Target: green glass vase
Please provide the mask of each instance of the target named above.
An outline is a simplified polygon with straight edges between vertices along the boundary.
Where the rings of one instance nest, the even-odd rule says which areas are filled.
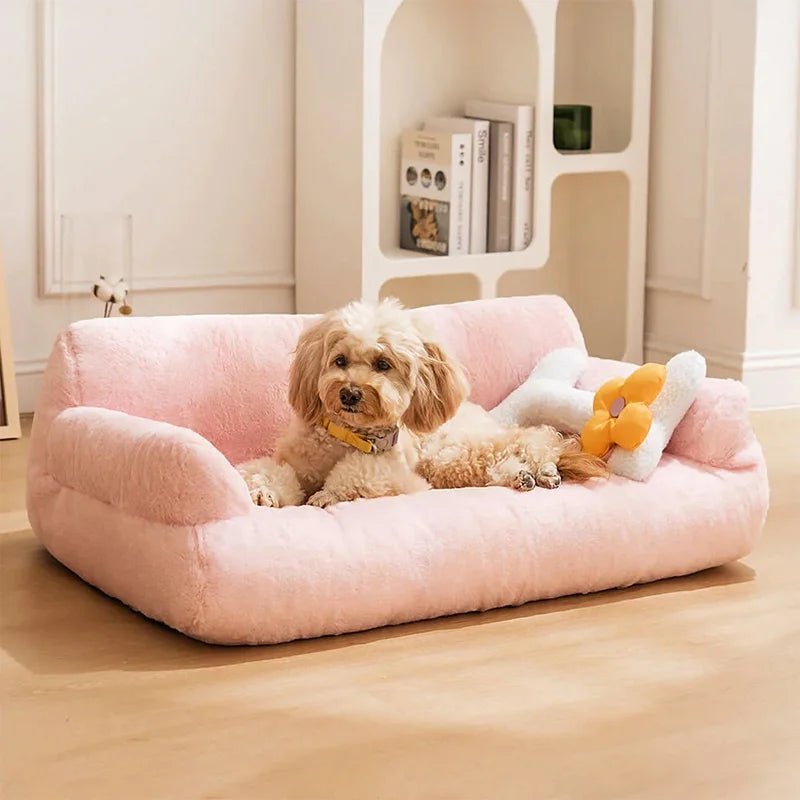
[[[587,105],[558,105],[554,105],[553,141],[555,148],[562,151],[585,151],[591,149],[592,127],[592,107]]]

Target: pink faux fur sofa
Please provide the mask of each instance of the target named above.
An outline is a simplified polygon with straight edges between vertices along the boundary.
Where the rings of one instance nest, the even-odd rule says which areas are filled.
[[[282,642],[651,581],[722,564],[749,553],[762,526],[768,502],[766,467],[747,418],[747,394],[741,383],[710,379],[676,432],[656,473],[644,484],[619,478],[522,494],[499,488],[449,490],[341,504],[324,510],[311,507],[269,509],[254,506],[233,465],[269,451],[291,414],[285,399],[289,356],[306,317],[288,316],[212,316],[94,320],[74,324],[58,338],[48,364],[32,434],[27,506],[34,530],[53,556],[94,586],[147,615],[201,640],[225,644]],[[540,296],[442,306],[419,311],[467,368],[475,401],[492,408],[527,377],[539,358],[557,346],[585,346],[576,319],[561,298]],[[593,359],[580,384],[593,389],[609,376],[631,370],[630,365]]]

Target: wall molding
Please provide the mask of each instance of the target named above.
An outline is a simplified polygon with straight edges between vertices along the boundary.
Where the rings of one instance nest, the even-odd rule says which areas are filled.
[[[46,297],[85,295],[91,288],[85,280],[66,281],[62,270],[60,240],[61,236],[60,211],[57,207],[58,167],[56,157],[58,84],[56,66],[56,3],[61,10],[68,8],[70,4],[56,0],[42,0],[38,5],[37,26],[38,184],[39,295]],[[207,274],[134,276],[130,282],[135,292],[179,289],[251,288],[292,288],[295,284],[294,275],[264,270],[261,265],[254,265],[252,269],[235,273],[225,272]]]
[[[743,365],[745,371],[768,371],[800,368],[800,349],[792,350],[771,350],[748,352],[744,353]]]
[[[800,143],[796,148],[796,168],[795,179],[796,187],[795,210],[794,266],[793,307],[800,310]],[[800,63],[798,67],[797,92],[797,138],[800,139]]]
[[[38,195],[39,285],[40,294],[46,295],[57,294],[56,288],[61,283],[58,279],[55,260],[56,216],[54,212],[55,186],[54,152],[55,124],[54,23],[54,0],[43,0],[37,7],[37,81],[38,127],[37,131],[38,167]]]
[[[294,275],[289,275],[270,273],[257,274],[253,273],[244,273],[238,274],[228,273],[218,275],[202,276],[192,275],[169,277],[171,276],[154,276],[143,278],[134,277],[131,283],[131,290],[136,292],[145,291],[159,291],[189,289],[233,288],[292,288],[296,285]],[[80,294],[86,294],[86,286],[81,283]]]
[[[711,142],[712,136],[716,131],[715,115],[718,93],[716,85],[719,79],[720,69],[722,36],[719,21],[725,10],[720,6],[721,0],[712,0],[709,6],[710,41],[706,56],[706,66],[704,132],[704,155],[702,185],[702,214],[699,223],[702,233],[697,261],[697,273],[694,277],[677,276],[666,274],[650,273],[646,278],[645,287],[649,290],[680,294],[707,300],[712,299],[710,254],[712,250],[708,224],[713,203],[711,189],[713,174],[713,166]]]
[[[24,362],[15,364],[16,381],[20,412],[21,414],[32,413],[35,409],[41,389],[46,360],[42,359],[39,367],[34,359],[29,363]]]
[[[744,382],[750,391],[752,408],[796,407],[800,404],[800,349],[748,351],[740,352],[724,349],[699,348],[710,367],[725,377],[732,377]],[[693,348],[685,344],[645,335],[645,358],[663,362],[679,352]]]
[[[688,278],[676,276],[656,275],[646,279],[645,286],[646,290],[658,291],[685,295],[707,300],[712,299],[709,285],[704,288],[704,284],[711,281],[703,276],[708,274],[708,270],[701,265],[701,275],[697,278]]]
[[[722,39],[719,20],[725,11],[719,7],[723,0],[712,0],[710,8],[710,20],[711,42],[708,50],[706,91],[705,138],[705,160],[703,174],[703,204],[702,227],[703,232],[700,249],[699,270],[695,295],[706,300],[712,299],[710,254],[712,250],[709,231],[709,220],[714,202],[711,191],[714,167],[712,142],[717,132],[717,99],[719,95],[717,88],[720,70]]]
[[[795,309],[800,309],[800,147],[798,147],[798,162],[796,182],[797,186],[796,209],[796,218],[794,250],[794,278],[793,305]],[[800,119],[798,122],[798,135],[800,135]],[[798,98],[798,107],[800,110],[800,98]]]
[[[709,363],[713,363],[730,368],[767,370],[793,368],[800,366],[800,348],[745,351],[741,352],[736,350],[711,348],[704,347],[699,349]],[[659,338],[646,333],[644,344],[645,349],[667,354],[668,358],[679,352],[696,348],[688,344]]]
[[[39,359],[23,359],[15,361],[15,372],[17,376],[24,375],[29,375],[42,373],[46,366],[48,359],[44,358]]]
[[[696,349],[703,355],[710,366],[718,367],[726,371],[731,371],[741,375],[744,362],[744,353],[726,349],[696,348],[691,345],[658,338],[645,333],[644,348],[646,352],[656,354],[659,361],[666,361],[674,355],[687,350]]]

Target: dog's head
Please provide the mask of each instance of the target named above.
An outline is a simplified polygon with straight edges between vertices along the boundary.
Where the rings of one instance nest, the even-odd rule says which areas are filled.
[[[431,432],[451,418],[468,393],[467,382],[459,365],[450,358],[440,346],[423,335],[408,312],[396,300],[386,300],[375,306],[356,302],[325,316],[301,334],[290,371],[289,384],[289,401],[296,413],[308,423],[320,423],[325,416],[349,427],[365,430],[390,427],[401,424],[418,433]]]

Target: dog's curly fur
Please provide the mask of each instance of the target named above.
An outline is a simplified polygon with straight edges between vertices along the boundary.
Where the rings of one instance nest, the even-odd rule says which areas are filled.
[[[240,466],[255,503],[280,506],[304,502],[322,507],[341,501],[406,493],[428,489],[428,483],[414,471],[420,436],[433,432],[453,416],[469,391],[461,367],[418,328],[412,317],[398,302],[389,300],[374,306],[356,302],[325,316],[301,334],[290,370],[288,399],[296,415],[285,436],[278,442],[274,459],[263,459]],[[322,426],[325,418],[358,434],[375,435],[399,428],[398,444],[386,452],[367,455],[332,437]],[[346,407],[339,398],[342,390],[357,390],[362,397],[354,407]]]
[[[435,488],[453,488],[490,486],[503,486],[527,492],[535,487],[558,488],[562,479],[584,481],[592,477],[605,477],[608,473],[604,461],[581,451],[579,441],[572,437],[565,437],[552,427],[540,426],[525,428],[500,426],[483,408],[471,403],[464,403],[452,420],[422,440],[417,470]]]
[[[322,507],[342,501],[408,493],[432,488],[456,488],[495,485],[530,491],[536,485],[555,489],[563,479],[582,480],[608,474],[604,462],[581,452],[575,440],[563,437],[552,428],[502,428],[481,407],[465,401],[469,390],[462,368],[435,342],[418,329],[412,314],[390,299],[374,307],[358,302],[324,316],[301,335],[290,370],[288,400],[296,414],[286,434],[279,440],[274,458],[261,458],[238,467],[256,504],[278,507],[306,503]],[[360,435],[376,436],[399,429],[397,444],[386,452],[366,454],[331,436],[322,425],[325,418]],[[341,391],[357,391],[361,399],[352,407],[341,401]]]

